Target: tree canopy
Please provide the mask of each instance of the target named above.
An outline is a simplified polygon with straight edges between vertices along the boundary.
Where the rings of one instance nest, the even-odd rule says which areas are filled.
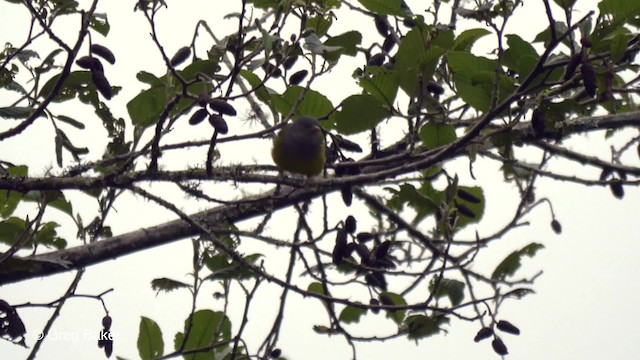
[[[478,331],[474,340],[499,355],[518,352],[508,347],[511,337],[520,334],[521,324],[501,316],[501,306],[532,294],[541,271],[522,271],[522,264],[546,246],[541,238],[504,252],[504,239],[514,230],[530,225],[533,209],[546,213],[550,231],[562,235],[561,218],[553,212],[553,199],[538,195],[540,179],[593,189],[605,187],[619,200],[640,177],[640,112],[637,107],[640,1],[601,0],[590,9],[578,11],[576,0],[545,0],[527,5],[523,1],[283,0],[240,0],[226,3],[223,24],[192,8],[193,25],[172,22],[172,1],[138,0],[127,9],[136,26],[112,20],[117,6],[96,0],[6,0],[2,6],[16,12],[17,35],[0,52],[0,288],[9,290],[18,283],[42,292],[40,277],[73,273],[70,285],[44,289],[51,302],[18,304],[0,295],[0,338],[34,357],[71,298],[84,298],[99,304],[101,322],[97,345],[108,358],[114,353],[127,358],[288,359],[278,340],[295,327],[286,321],[296,306],[323,312],[325,321],[312,327],[319,337],[333,336],[347,342],[352,351],[344,357],[356,359],[360,345],[378,341],[438,341],[438,335],[454,331],[454,320],[474,323]],[[192,254],[169,261],[189,264],[189,274],[170,272],[149,280],[147,290],[161,297],[179,293],[192,299],[171,345],[164,342],[159,321],[139,314],[139,328],[127,331],[136,334],[138,355],[121,351],[110,334],[119,317],[108,299],[119,289],[107,274],[101,278],[97,294],[77,290],[98,264],[180,241]],[[326,142],[326,162],[322,175],[308,177],[281,171],[269,157],[272,139],[286,123],[304,115],[320,122]],[[39,307],[55,309],[41,331],[25,320],[25,314]],[[516,27],[513,19],[534,8],[541,16],[536,26]],[[155,214],[147,225],[134,218],[115,223],[119,210],[138,215]],[[611,152],[595,151],[589,144],[595,136],[604,140]],[[132,41],[112,38],[114,28],[126,29]],[[498,260],[488,268],[477,261],[487,252]],[[516,190],[502,196],[488,190],[496,184]],[[28,332],[46,334],[31,345],[26,342]],[[374,316],[387,326],[367,326]]]

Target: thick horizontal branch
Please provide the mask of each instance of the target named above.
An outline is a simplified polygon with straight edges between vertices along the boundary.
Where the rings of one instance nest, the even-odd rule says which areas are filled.
[[[199,231],[183,220],[174,220],[160,225],[138,230],[85,245],[58,251],[17,259],[13,257],[0,265],[0,285],[63,272],[88,266],[153,247],[170,243],[174,241],[198,235]],[[191,215],[194,220],[209,228],[215,233],[215,228],[223,226],[220,230],[227,231],[225,224],[239,222],[270,211],[284,208],[299,202],[307,201],[326,192],[322,190],[306,189],[294,189],[286,186],[277,191],[272,191],[262,195],[248,198],[229,205],[225,205]]]

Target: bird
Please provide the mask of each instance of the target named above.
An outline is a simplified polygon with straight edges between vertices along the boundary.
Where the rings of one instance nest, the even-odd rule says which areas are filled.
[[[307,116],[302,116],[291,122],[286,124],[278,134],[274,137],[272,150],[271,152],[274,163],[281,169],[289,172],[308,176],[312,176],[320,174],[324,168],[326,160],[325,149],[325,140],[323,131],[320,124],[317,119]]]

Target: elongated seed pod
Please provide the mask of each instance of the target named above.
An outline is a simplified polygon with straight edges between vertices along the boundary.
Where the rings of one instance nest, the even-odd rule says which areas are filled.
[[[389,34],[385,39],[382,46],[383,50],[387,53],[389,53],[394,47],[396,43],[395,39],[393,35]]]
[[[222,114],[233,116],[237,115],[237,113],[234,107],[227,102],[223,100],[219,99],[211,99],[208,103],[209,107],[211,110],[219,113]]]
[[[94,71],[98,71],[103,72],[104,70],[101,62],[97,58],[89,56],[85,56],[76,60],[76,64],[82,68]]]
[[[456,208],[457,208],[459,213],[469,218],[475,218],[476,216],[474,212],[466,206],[461,204],[456,204]]]
[[[105,315],[102,320],[102,324],[105,330],[109,330],[112,324],[112,319],[109,315]]]
[[[287,70],[290,70],[296,62],[298,60],[298,56],[292,56],[285,58],[283,62],[282,63],[283,67]]]
[[[395,305],[393,301],[388,295],[383,293],[384,294],[380,294],[379,299],[380,299],[380,303],[384,305],[391,306]]]
[[[189,122],[190,125],[196,125],[202,122],[208,115],[208,113],[206,109],[202,108],[198,110],[190,117]]]
[[[377,306],[379,305],[379,301],[376,299],[372,299],[374,298],[370,299],[369,304],[373,306]],[[376,308],[372,308],[371,310],[374,314],[378,314],[380,310],[379,308],[375,307]]]
[[[388,253],[391,246],[391,241],[387,240],[382,243],[376,247],[375,252],[375,257],[378,259],[382,259],[386,257]]]
[[[281,77],[282,73],[280,69],[274,65],[269,62],[262,63],[262,67],[267,75],[277,78]]]
[[[300,70],[289,77],[289,81],[290,85],[297,85],[301,83],[306,77],[308,75],[308,71],[306,70]]]
[[[179,49],[170,60],[170,65],[174,67],[175,67],[185,62],[191,54],[191,49],[186,46]]]
[[[508,354],[508,350],[506,346],[502,340],[498,337],[495,337],[493,341],[492,342],[492,346],[495,352],[499,355],[503,356]]]
[[[536,137],[540,137],[544,134],[545,128],[545,121],[544,112],[541,108],[537,108],[533,111],[532,116],[531,123],[533,131]]]
[[[356,237],[358,241],[364,243],[374,239],[374,235],[372,233],[368,232],[359,232]]]
[[[564,80],[566,81],[573,77],[574,74],[577,68],[581,61],[582,55],[582,53],[576,53],[570,58],[566,68],[564,76]]]
[[[385,18],[381,16],[375,14],[374,19],[376,29],[381,36],[386,37],[389,33],[389,26]]]
[[[475,343],[476,342],[479,342],[487,338],[491,337],[494,333],[492,329],[493,328],[486,327],[484,327],[480,329],[474,338]]]
[[[332,254],[332,260],[335,265],[340,265],[345,256],[347,247],[347,232],[343,229],[338,229],[336,236],[336,240],[334,248]]]
[[[520,330],[516,326],[509,322],[504,320],[500,320],[496,325],[497,328],[502,331],[511,334],[515,335],[519,335],[520,334]]]
[[[433,81],[429,81],[427,84],[426,88],[428,92],[432,93],[434,95],[442,95],[444,92],[444,88],[440,85],[437,83]]]
[[[361,153],[362,152],[362,148],[356,143],[341,136],[341,135],[335,134],[337,135],[332,136],[332,138],[335,143],[340,149],[348,151]],[[345,168],[341,168],[342,171]]]
[[[357,225],[356,219],[351,215],[349,215],[345,220],[344,227],[345,231],[352,234],[356,231]]]
[[[348,207],[351,206],[353,198],[353,193],[351,187],[347,185],[341,187],[341,196],[345,205]]]
[[[211,114],[209,117],[209,122],[219,134],[227,134],[228,132],[228,127],[227,123],[223,117],[219,114]]]
[[[366,281],[368,285],[379,288],[380,289],[386,291],[387,289],[387,283],[383,273],[375,271],[365,275],[365,281]]]
[[[114,55],[107,47],[97,44],[93,44],[90,48],[91,53],[101,57],[111,64],[114,64],[116,60]]]
[[[559,221],[555,219],[553,219],[551,223],[552,230],[557,234],[561,234],[562,232],[562,227]]]
[[[615,179],[610,182],[609,186],[612,193],[617,199],[622,199],[624,196],[624,191],[622,183],[619,179]]]
[[[108,81],[103,72],[99,71],[92,71],[92,80],[98,91],[108,100],[110,100],[112,96],[112,90],[110,85]]]
[[[458,188],[457,190],[457,194],[459,198],[468,202],[476,204],[480,203],[481,201],[480,199],[471,193],[467,191],[462,188]]]
[[[385,55],[382,53],[377,53],[379,54],[372,55],[369,59],[367,63],[368,66],[382,66],[384,62],[385,58]]]
[[[595,97],[597,90],[597,80],[595,71],[591,63],[587,62],[583,62],[581,66],[581,70],[583,82],[585,90],[590,97]]]

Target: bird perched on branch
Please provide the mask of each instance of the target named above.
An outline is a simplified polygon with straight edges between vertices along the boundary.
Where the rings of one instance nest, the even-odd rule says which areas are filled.
[[[311,176],[320,174],[324,168],[326,160],[325,149],[325,140],[324,133],[318,120],[307,116],[302,116],[284,126],[273,140],[272,157],[276,165],[283,170],[302,175]]]

